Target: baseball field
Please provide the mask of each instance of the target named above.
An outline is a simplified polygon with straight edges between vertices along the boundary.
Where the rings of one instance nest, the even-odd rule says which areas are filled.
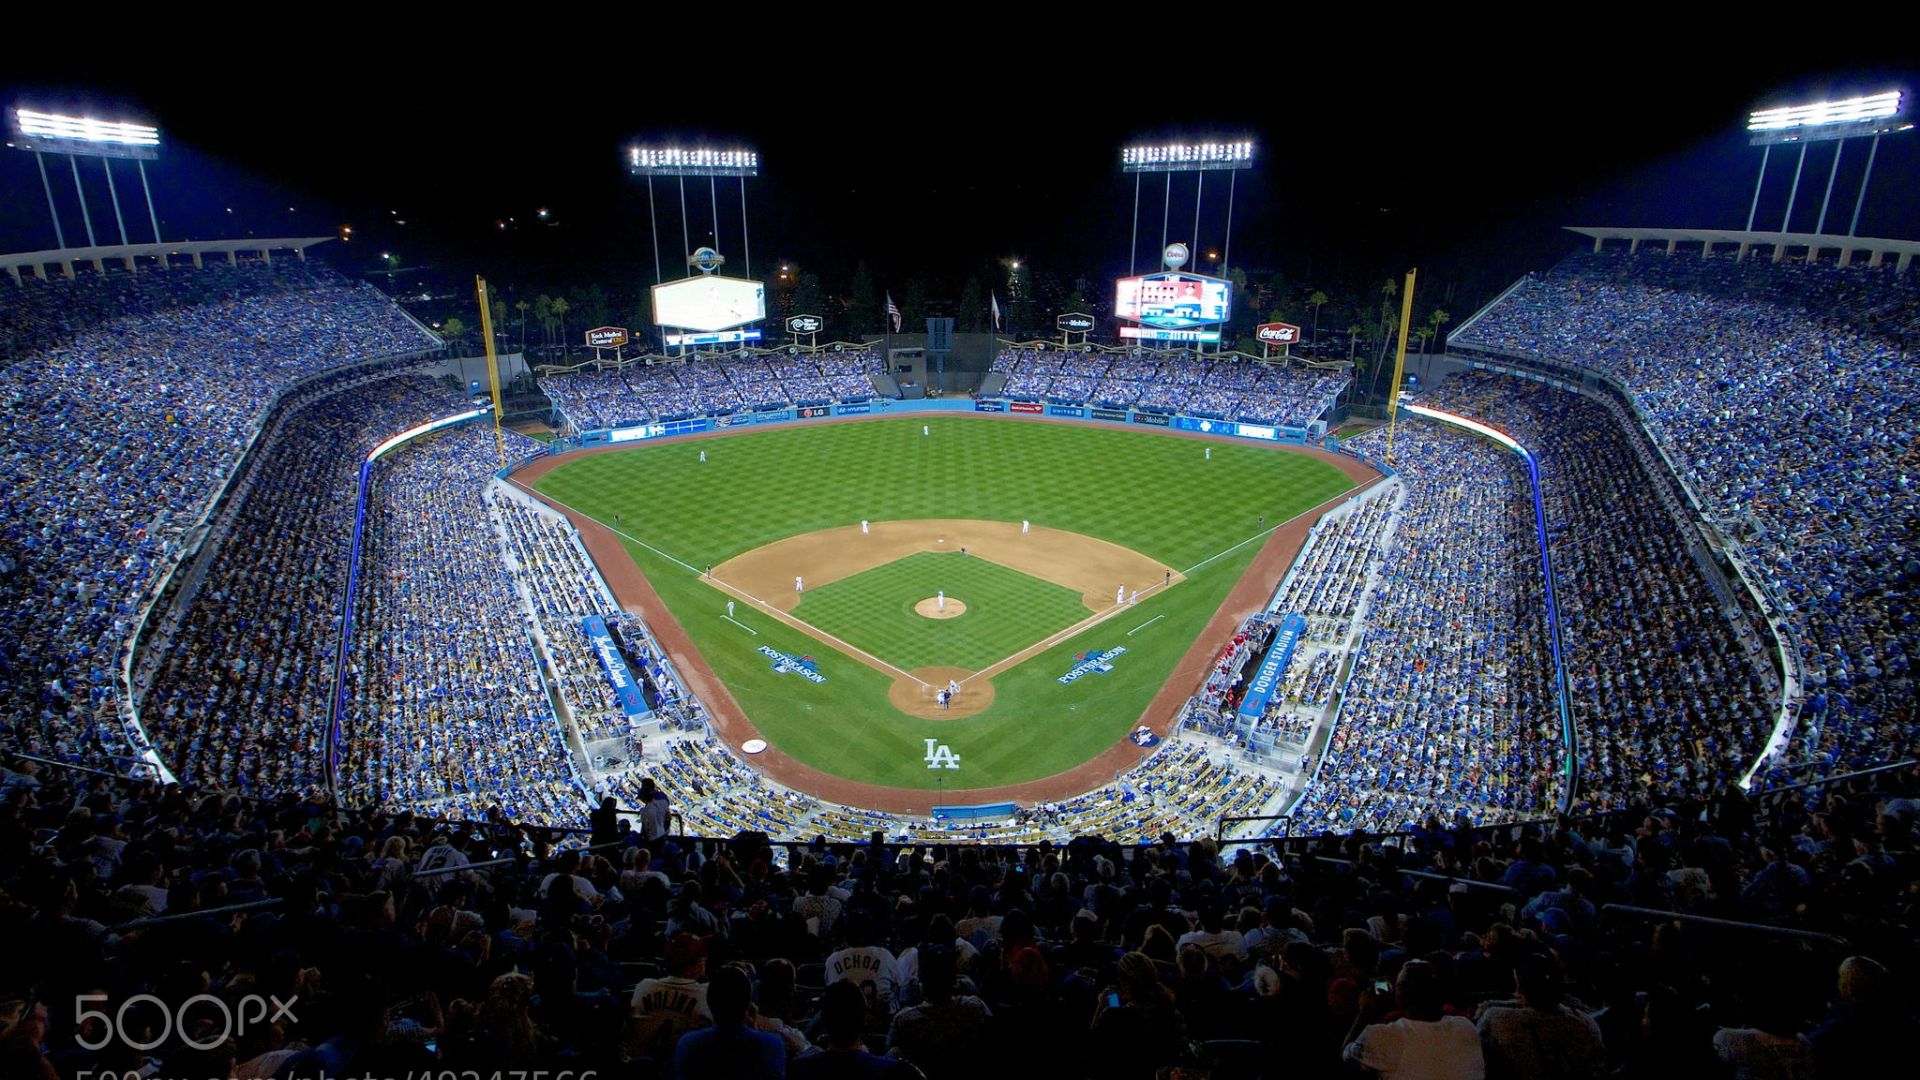
[[[894,788],[959,790],[999,787],[1050,777],[1088,761],[1125,738],[1274,528],[1353,487],[1353,481],[1325,460],[1254,445],[1207,442],[1132,430],[983,418],[914,418],[808,425],[650,445],[562,460],[533,483],[546,499],[611,529],[665,606],[644,616],[675,621],[760,735],[778,752],[835,777]]]

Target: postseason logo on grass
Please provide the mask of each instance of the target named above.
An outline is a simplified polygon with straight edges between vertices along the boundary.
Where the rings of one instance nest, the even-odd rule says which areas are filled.
[[[1058,677],[1057,682],[1062,685],[1069,685],[1086,675],[1098,673],[1103,674],[1113,670],[1112,661],[1128,651],[1122,646],[1105,651],[1089,650],[1075,655],[1076,665],[1066,673]]]
[[[774,660],[772,668],[777,674],[794,673],[816,684],[824,684],[828,679],[819,673],[814,658],[810,656],[794,657],[764,645],[759,647],[758,652]]]

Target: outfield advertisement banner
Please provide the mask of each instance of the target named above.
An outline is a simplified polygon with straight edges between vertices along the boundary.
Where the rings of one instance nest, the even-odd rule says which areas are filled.
[[[1039,414],[1043,412],[1043,406],[1038,403],[1015,401],[1009,405],[1010,412],[1028,414]]]
[[[789,421],[795,419],[795,411],[790,409],[740,414],[716,418],[713,425],[717,428],[755,426],[770,423]]]
[[[837,405],[833,409],[833,415],[854,415],[867,414],[872,411],[872,402],[860,402]]]
[[[1085,418],[1087,411],[1084,407],[1051,405],[1047,409],[1047,415],[1062,417]]]
[[[1123,423],[1127,422],[1129,418],[1129,412],[1122,410],[1092,408],[1090,412],[1091,417],[1096,420]]]
[[[633,677],[626,661],[608,632],[604,619],[596,615],[584,617],[582,627],[594,652],[598,656],[615,694],[629,723],[638,723],[650,717],[651,712]]]
[[[1133,423],[1142,425],[1168,427],[1172,419],[1166,415],[1154,413],[1132,413],[1131,418]]]
[[[1298,614],[1289,614],[1281,622],[1271,647],[1247,688],[1239,713],[1241,719],[1258,719],[1263,713],[1278,687],[1297,645],[1307,626],[1305,618]]]
[[[986,413],[1001,413],[1006,411],[1006,403],[1001,401],[983,400],[976,400],[974,404],[975,411]]]
[[[713,429],[715,422],[712,418],[699,417],[673,421],[663,424],[642,425],[610,431],[608,438],[610,442],[619,443],[703,432]]]

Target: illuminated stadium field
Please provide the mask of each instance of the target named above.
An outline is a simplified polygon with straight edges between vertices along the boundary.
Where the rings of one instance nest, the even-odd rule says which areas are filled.
[[[618,531],[633,559],[746,717],[774,749],[834,777],[900,788],[985,789],[1047,778],[1087,761],[1126,737],[1275,527],[1353,487],[1338,469],[1305,455],[1132,432],[966,418],[916,418],[805,427],[603,453],[562,463],[535,484],[540,494]],[[958,768],[929,769],[928,739],[958,755]],[[934,692],[952,681],[962,685],[950,708],[941,708]],[[940,618],[939,593],[965,614]],[[1086,668],[1081,657],[1109,657]]]

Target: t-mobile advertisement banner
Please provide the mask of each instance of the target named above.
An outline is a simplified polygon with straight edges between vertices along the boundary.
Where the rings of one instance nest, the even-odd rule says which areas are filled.
[[[1141,425],[1166,427],[1170,426],[1170,417],[1162,414],[1137,412],[1132,414],[1132,422]]]
[[[1011,403],[1009,407],[1011,412],[1026,414],[1043,414],[1043,406],[1039,403],[1015,401]]]
[[[1272,645],[1248,686],[1238,715],[1245,719],[1257,719],[1262,715],[1279,686],[1295,649],[1306,628],[1306,620],[1300,614],[1289,614],[1281,622]]]
[[[604,619],[597,615],[584,617],[582,628],[600,661],[623,711],[630,723],[646,720],[651,712],[632,675],[625,658],[619,651],[608,631]]]

